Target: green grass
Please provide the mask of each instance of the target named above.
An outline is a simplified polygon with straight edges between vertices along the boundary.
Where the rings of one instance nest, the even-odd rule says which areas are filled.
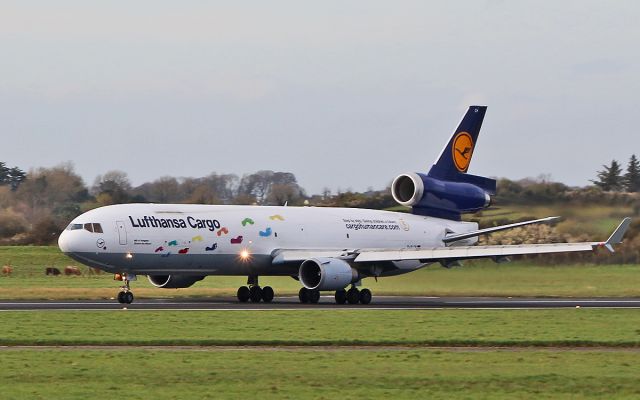
[[[400,311],[361,310],[315,310],[311,308],[297,311],[142,311],[127,310],[105,311],[13,311],[0,313],[0,346],[11,346],[0,349],[1,399],[121,399],[232,399],[250,397],[270,399],[412,399],[419,398],[442,399],[632,399],[640,397],[640,365],[637,361],[640,349],[640,315],[636,310],[565,309],[557,310],[422,310]],[[164,346],[143,348],[127,347],[80,347],[76,346],[131,345]],[[420,345],[443,346],[477,346],[472,348],[411,348]],[[223,345],[240,347],[226,348],[198,347],[182,348],[169,345],[198,346]],[[52,348],[22,348],[15,345],[68,346]]]
[[[2,399],[117,399],[230,399],[249,398],[272,399],[452,399],[637,399],[640,395],[638,354],[624,351],[487,351],[400,350],[330,351],[232,350],[213,351],[199,350],[83,350],[0,350]]]
[[[632,399],[640,397],[640,365],[638,361],[640,341],[640,314],[635,310],[419,310],[409,311],[341,310],[322,311],[310,309],[298,311],[169,311],[0,312],[0,345],[60,345],[68,347],[0,348],[1,399],[120,399],[231,399],[253,397],[269,399],[412,399],[419,398],[442,399]],[[76,347],[80,345],[197,345],[236,345],[231,348],[199,347],[184,348],[176,347]],[[473,348],[411,348],[418,345],[477,345]],[[492,346],[519,346],[498,348]]]
[[[289,311],[138,311],[130,310],[94,311],[2,312],[0,318],[3,333],[0,339],[0,345],[271,345],[379,345],[550,346],[617,346],[640,347],[640,313],[636,310],[610,309],[514,310],[428,310],[400,311],[364,310],[316,310],[308,309]]]
[[[393,294],[443,296],[465,295],[474,296],[574,296],[615,297],[640,296],[640,267],[636,265],[597,265],[539,266],[525,261],[499,265],[489,261],[466,261],[465,266],[448,270],[434,264],[419,271],[395,277],[382,278],[377,282],[370,278],[363,281],[376,294]],[[0,247],[0,264],[11,262],[14,269],[12,276],[0,276],[0,299],[87,299],[112,298],[117,292],[118,282],[114,282],[111,274],[89,275],[87,267],[80,267],[85,272],[85,276],[44,276],[45,266],[61,267],[76,264],[61,253],[56,247],[25,247]],[[234,295],[237,288],[246,283],[246,277],[211,276],[187,289],[170,290],[154,288],[143,276],[132,284],[137,298],[178,297],[200,297]],[[260,284],[273,286],[278,294],[295,294],[300,287],[298,282],[288,277],[261,277]]]
[[[68,265],[74,265],[75,261],[61,253],[57,246],[0,246],[0,265],[7,265],[18,266],[25,269],[17,271],[27,274],[34,274],[32,273],[44,274],[44,269],[50,266],[54,266],[59,268]]]

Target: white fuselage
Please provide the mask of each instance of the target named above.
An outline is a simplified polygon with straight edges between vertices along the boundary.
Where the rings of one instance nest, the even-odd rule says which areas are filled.
[[[295,275],[299,265],[276,265],[271,262],[278,251],[295,250],[332,250],[430,248],[445,246],[441,240],[446,234],[467,232],[477,229],[477,223],[459,222],[410,214],[374,210],[342,208],[203,205],[123,204],[94,209],[75,218],[58,240],[61,250],[82,263],[108,271],[150,275],[157,274],[214,275]],[[422,263],[416,262],[382,266],[385,272],[381,276],[408,272],[419,267]],[[468,239],[457,244],[471,245],[476,239]]]

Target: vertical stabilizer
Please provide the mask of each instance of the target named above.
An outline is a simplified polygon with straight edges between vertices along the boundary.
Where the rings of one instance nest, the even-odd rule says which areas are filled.
[[[496,193],[496,181],[490,178],[474,175],[467,173],[486,111],[487,106],[471,106],[456,129],[438,158],[427,174],[421,173],[407,173],[397,176],[392,183],[391,192],[394,199],[400,204],[404,206],[412,207],[412,213],[422,215],[459,221],[462,213],[472,213],[491,206],[491,196]]]
[[[469,167],[477,140],[487,108],[486,106],[470,106],[454,133],[429,172],[429,176],[441,179],[451,179],[461,173],[466,173]]]
[[[467,174],[487,108],[486,106],[470,106],[454,133],[436,161],[428,173],[429,177],[447,181],[471,183],[481,188],[490,194],[495,194],[496,188],[496,182],[492,179],[474,175]]]

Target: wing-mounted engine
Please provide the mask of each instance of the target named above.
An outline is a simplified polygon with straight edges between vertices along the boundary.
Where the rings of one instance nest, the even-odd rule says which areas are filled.
[[[149,275],[148,278],[149,282],[156,287],[161,288],[169,289],[182,288],[186,288],[192,286],[196,282],[204,279],[204,276],[180,275]]]
[[[395,201],[402,205],[412,207],[415,214],[426,215],[450,219],[459,220],[462,213],[473,213],[489,206],[491,201],[490,192],[475,184],[468,182],[451,181],[434,178],[420,173],[405,173],[395,178],[391,187],[391,192]],[[464,175],[465,178],[475,178],[488,179],[471,175]]]
[[[299,269],[299,280],[305,288],[313,290],[315,289],[323,291],[330,290],[339,290],[345,288],[346,286],[359,280],[360,278],[358,271],[352,267],[349,263],[343,260],[334,258],[314,258],[303,261]]]

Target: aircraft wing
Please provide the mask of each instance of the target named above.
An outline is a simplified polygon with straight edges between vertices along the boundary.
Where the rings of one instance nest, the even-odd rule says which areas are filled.
[[[411,249],[393,250],[373,250],[360,252],[354,261],[359,262],[389,261],[418,260],[425,262],[454,259],[459,260],[475,258],[492,257],[503,257],[515,255],[540,254],[549,253],[568,252],[591,251],[598,247],[601,243],[596,242],[594,243],[568,243],[546,244],[507,245],[489,246],[470,246],[448,247],[415,250]]]
[[[571,252],[592,251],[598,248],[605,248],[610,251],[614,251],[613,246],[621,243],[623,237],[631,222],[631,218],[625,218],[607,240],[602,242],[554,243],[511,245],[467,246],[438,247],[429,249],[355,249],[333,250],[280,250],[274,255],[273,263],[278,264],[297,261],[303,261],[310,258],[321,257],[339,258],[352,260],[357,263],[384,261],[418,260],[422,262],[426,262],[491,257],[504,257],[516,255],[541,254]]]
[[[536,244],[508,245],[476,246],[463,246],[441,247],[429,249],[376,250],[360,251],[354,262],[392,261],[411,260],[432,261],[439,260],[462,259],[489,257],[502,257],[516,255],[538,254],[568,252],[591,251],[603,247],[613,252],[613,245],[621,243],[623,237],[631,222],[631,218],[625,218],[605,242],[554,243]]]
[[[356,257],[358,250],[354,249],[336,250],[322,250],[306,249],[300,250],[296,249],[292,250],[280,249],[275,251],[273,255],[272,264],[283,264],[293,262],[301,262],[308,259],[321,257],[332,258],[350,259],[352,260]]]

